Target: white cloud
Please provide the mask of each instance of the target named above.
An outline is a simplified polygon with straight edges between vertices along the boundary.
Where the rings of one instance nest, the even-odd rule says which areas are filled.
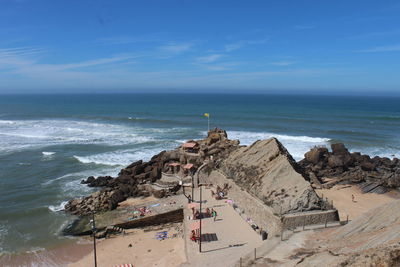
[[[291,61],[277,61],[279,62],[274,62],[270,63],[271,65],[280,66],[289,66],[294,64],[297,62]]]
[[[250,45],[264,44],[269,40],[267,39],[263,39],[261,40],[243,40],[233,43],[225,45],[225,50],[226,52],[230,52],[241,48],[245,46]]]
[[[234,43],[225,45],[225,50],[226,52],[230,52],[241,48],[244,46],[244,43],[240,42],[236,43]]]
[[[211,55],[205,56],[196,58],[196,61],[199,63],[211,63],[216,61],[222,57],[224,56],[221,54],[213,54]]]
[[[396,52],[400,51],[400,43],[399,45],[381,46],[371,48],[367,49],[361,50],[356,51],[356,52],[367,53],[386,52]]]
[[[193,44],[191,43],[184,43],[178,44],[174,43],[170,43],[170,44],[165,45],[158,48],[160,51],[165,52],[169,54],[178,54],[189,51],[193,46]]]

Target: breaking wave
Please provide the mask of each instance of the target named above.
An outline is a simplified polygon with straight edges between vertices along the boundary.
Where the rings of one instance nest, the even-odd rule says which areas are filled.
[[[84,164],[97,164],[113,166],[125,166],[130,164],[135,161],[140,160],[148,161],[153,156],[159,153],[163,150],[172,149],[176,146],[168,145],[170,146],[162,147],[158,146],[149,148],[134,149],[130,150],[123,150],[103,153],[86,156],[73,156],[75,159]]]
[[[44,147],[53,145],[76,144],[92,144],[115,145],[137,144],[152,141],[152,137],[147,135],[147,130],[142,128],[126,126],[122,125],[82,121],[68,120],[18,120],[12,121],[4,120],[0,120],[0,152],[11,152],[31,148]],[[42,155],[46,155],[44,151]]]
[[[51,156],[55,154],[57,152],[48,152],[44,151],[42,152],[43,156]]]
[[[56,212],[61,211],[65,209],[65,205],[69,202],[68,201],[64,201],[58,205],[52,206],[54,205],[50,205],[48,208],[50,208],[48,209],[54,212]]]
[[[295,136],[283,135],[265,132],[259,132],[237,131],[229,131],[227,136],[231,139],[239,139],[242,145],[249,145],[258,140],[266,139],[274,137],[278,139],[286,148],[295,160],[300,160],[303,158],[305,153],[315,146],[329,145],[330,138],[326,138],[303,136]]]

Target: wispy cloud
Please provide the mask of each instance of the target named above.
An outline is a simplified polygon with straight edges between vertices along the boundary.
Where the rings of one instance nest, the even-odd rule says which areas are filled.
[[[14,48],[0,48],[0,58],[20,57],[36,55],[43,52],[44,50],[39,48],[33,47],[16,47]]]
[[[294,64],[297,62],[291,61],[279,61],[277,62],[273,62],[269,63],[272,65],[279,66],[289,66]]]
[[[400,44],[396,45],[382,46],[380,46],[367,49],[359,50],[355,51],[357,52],[364,53],[370,53],[387,52],[399,52],[400,50]]]
[[[179,54],[188,51],[192,48],[194,44],[192,43],[179,43],[181,44],[175,43],[170,43],[159,47],[158,48],[160,51],[165,52],[169,54]]]
[[[210,55],[199,57],[196,58],[196,62],[201,63],[211,63],[216,61],[222,57],[224,56],[221,54],[212,54]]]
[[[208,70],[215,71],[226,71],[233,70],[235,66],[237,66],[241,63],[235,62],[223,62],[225,63],[212,64],[204,65],[203,67]]]
[[[268,39],[264,39],[260,40],[243,40],[232,43],[225,45],[225,50],[226,52],[230,52],[236,50],[237,50],[245,46],[250,45],[264,44],[267,43]]]
[[[372,32],[360,34],[357,34],[350,37],[347,39],[363,39],[379,37],[385,36],[396,35],[400,35],[400,30],[393,30],[391,31],[386,31]]]
[[[137,55],[125,54],[117,55],[72,63],[54,64],[48,64],[40,63],[38,55],[43,56],[44,50],[39,48],[25,47],[18,47],[14,48],[4,48],[0,49],[0,70],[15,74],[31,76],[37,75],[46,76],[66,74],[71,71],[81,71],[87,67],[87,72],[93,71],[93,68],[101,66],[132,63],[133,59],[137,58]]]
[[[316,26],[312,25],[297,25],[293,26],[294,29],[299,30],[308,30],[316,28]]]
[[[115,36],[100,38],[99,38],[95,41],[100,44],[107,45],[121,45],[137,43],[143,43],[160,42],[165,41],[166,35],[166,33],[151,33],[153,34],[149,34],[138,36]]]

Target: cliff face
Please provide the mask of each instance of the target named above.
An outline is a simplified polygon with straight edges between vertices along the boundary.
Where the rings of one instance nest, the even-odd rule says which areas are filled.
[[[266,140],[258,141],[247,147],[241,147],[230,153],[228,157],[220,164],[220,170],[225,174],[227,178],[231,179],[238,185],[254,196],[258,198],[266,204],[274,209],[274,213],[281,214],[320,209],[320,200],[316,193],[303,175],[301,168],[277,139],[273,138]]]

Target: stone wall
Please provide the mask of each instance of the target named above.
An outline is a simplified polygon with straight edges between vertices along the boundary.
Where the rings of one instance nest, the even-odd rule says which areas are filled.
[[[201,183],[210,183],[221,186],[226,183],[231,187],[228,192],[228,198],[233,200],[235,205],[239,207],[237,208],[243,213],[262,229],[266,229],[271,234],[276,234],[280,232],[281,228],[281,223],[279,218],[273,214],[273,210],[258,199],[254,197],[242,189],[238,186],[231,180],[227,179],[224,175],[217,171],[213,171],[208,175],[202,173],[199,177]]]
[[[316,211],[301,212],[299,213],[287,214],[282,217],[282,225],[283,229],[291,229],[305,225],[325,224],[325,222],[334,222],[339,221],[339,215],[337,210],[328,210],[324,211],[318,210]]]
[[[179,209],[164,213],[146,217],[139,219],[134,220],[114,225],[125,229],[137,228],[155,225],[159,225],[168,223],[172,223],[183,222],[184,217],[183,213],[183,209]]]

